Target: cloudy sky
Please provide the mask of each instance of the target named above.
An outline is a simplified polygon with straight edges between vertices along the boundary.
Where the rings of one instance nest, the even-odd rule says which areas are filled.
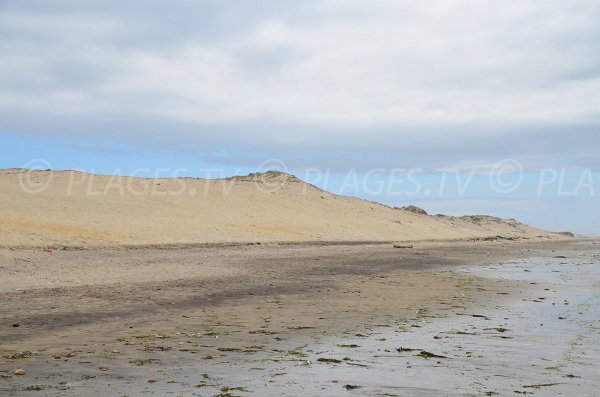
[[[0,0],[0,167],[20,167],[40,158],[55,168],[74,168],[106,173],[133,173],[138,168],[186,168],[185,175],[202,176],[206,168],[222,169],[225,174],[251,171],[269,159],[280,159],[289,170],[327,188],[396,205],[414,201],[435,212],[463,213],[484,212],[517,217],[542,226],[600,234],[599,199],[600,173],[600,1],[359,1],[355,0],[291,1],[102,1]],[[364,186],[372,181],[389,183],[396,169],[419,169],[415,176],[424,188],[398,194],[388,188],[380,192]],[[500,165],[517,163],[523,186],[500,192],[490,180]],[[462,183],[471,175],[474,182],[467,187],[439,188],[446,169],[458,170]],[[348,188],[349,172],[356,172],[362,188]],[[326,182],[325,170],[333,175]]]

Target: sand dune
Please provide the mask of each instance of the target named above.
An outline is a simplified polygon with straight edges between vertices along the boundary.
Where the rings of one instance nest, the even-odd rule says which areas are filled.
[[[216,180],[186,178],[154,179],[102,176],[73,171],[32,171],[20,169],[0,169],[0,246],[17,247],[47,246],[66,247],[108,247],[146,245],[172,245],[250,242],[325,242],[459,240],[500,236],[511,238],[566,238],[558,234],[530,227],[514,221],[483,216],[461,217],[431,216],[394,208],[356,198],[336,195],[317,188],[287,174],[270,173]]]

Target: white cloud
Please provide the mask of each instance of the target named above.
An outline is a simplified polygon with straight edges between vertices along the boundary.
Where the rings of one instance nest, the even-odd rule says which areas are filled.
[[[54,115],[77,116],[68,127],[79,134],[103,134],[94,126],[111,119],[112,138],[135,138],[135,134],[167,134],[219,145],[230,142],[272,145],[274,150],[299,144],[332,150],[348,144],[355,150],[376,141],[413,151],[422,150],[425,142],[445,144],[435,150],[476,152],[482,143],[473,138],[487,137],[499,143],[520,131],[524,142],[539,138],[541,130],[554,125],[599,143],[587,127],[599,125],[600,107],[600,3],[588,1],[504,1],[500,2],[444,1],[331,1],[295,3],[279,2],[260,9],[227,2],[209,2],[201,4],[150,2],[145,9],[127,8],[117,2],[81,4],[70,3],[50,9],[36,2],[7,2],[0,10],[0,112],[6,124],[2,129],[25,133],[55,134]],[[22,114],[36,115],[36,124],[23,119]],[[580,150],[589,150],[590,143],[581,143]],[[228,137],[215,137],[215,129]]]

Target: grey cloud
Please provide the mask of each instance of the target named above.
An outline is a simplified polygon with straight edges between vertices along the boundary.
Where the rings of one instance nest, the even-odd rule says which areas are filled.
[[[477,125],[416,127],[388,127],[375,131],[367,129],[329,129],[291,125],[253,124],[211,124],[182,123],[174,124],[159,117],[150,117],[146,115],[117,114],[106,117],[90,118],[86,115],[50,115],[39,118],[28,118],[26,114],[0,112],[5,128],[20,132],[41,131],[40,136],[50,135],[63,138],[78,136],[101,136],[106,140],[128,144],[129,150],[143,152],[158,149],[191,154],[213,163],[255,167],[265,159],[276,158],[284,160],[290,168],[299,169],[313,167],[343,172],[351,168],[363,171],[374,168],[422,168],[427,171],[448,167],[454,167],[465,161],[492,163],[507,159],[519,160],[527,170],[566,167],[591,167],[600,170],[600,137],[598,124],[578,125],[546,125],[493,127]],[[289,139],[290,135],[298,138]]]

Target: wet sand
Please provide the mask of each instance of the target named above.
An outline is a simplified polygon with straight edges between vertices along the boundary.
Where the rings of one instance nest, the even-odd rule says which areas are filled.
[[[3,304],[0,313],[0,391],[2,395],[180,395],[184,396],[271,395],[514,395],[520,393],[543,395],[590,395],[597,388],[598,336],[598,250],[596,241],[574,242],[517,242],[419,243],[412,249],[394,249],[389,244],[317,246],[303,245],[263,245],[213,248],[63,251],[7,250],[0,252],[0,298]],[[25,369],[25,376],[13,375],[16,368]]]

